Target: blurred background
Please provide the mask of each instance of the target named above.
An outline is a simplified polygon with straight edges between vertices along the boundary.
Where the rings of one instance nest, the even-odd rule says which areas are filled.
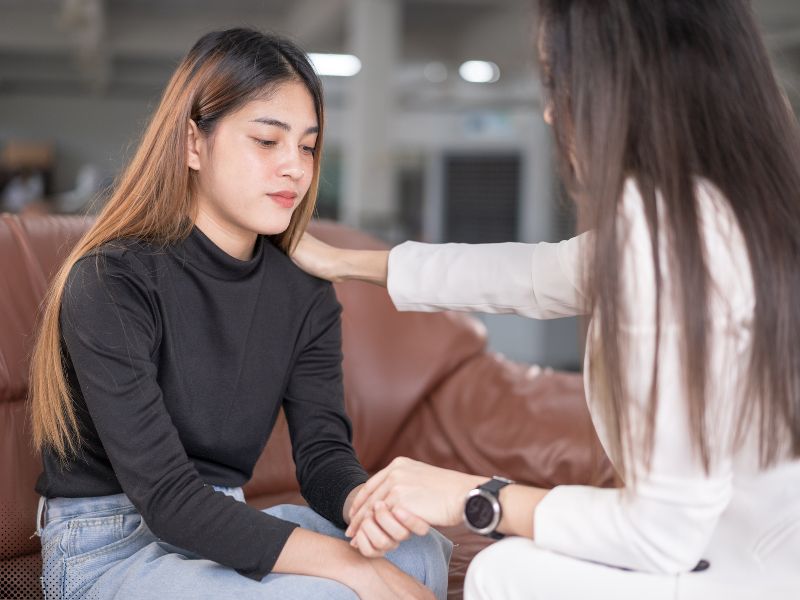
[[[172,71],[198,37],[209,30],[244,25],[288,35],[307,49],[323,78],[328,118],[318,216],[343,222],[394,243],[409,239],[434,242],[556,241],[571,236],[574,226],[569,203],[562,195],[554,169],[550,133],[542,118],[533,44],[536,24],[531,0],[0,0],[0,210],[14,212],[96,213],[115,176],[131,154]],[[485,316],[491,348],[513,359],[566,369],[580,369],[579,326],[574,319],[539,322],[512,316]],[[780,77],[796,110],[800,104],[800,0],[753,0]]]

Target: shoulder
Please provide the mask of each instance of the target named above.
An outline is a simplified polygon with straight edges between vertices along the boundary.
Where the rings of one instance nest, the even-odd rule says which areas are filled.
[[[301,305],[309,304],[313,307],[318,305],[327,306],[338,305],[333,284],[327,280],[321,279],[307,273],[298,267],[287,254],[267,238],[265,242],[265,250],[268,254],[267,263],[285,286],[286,291]]]
[[[151,242],[135,238],[118,238],[109,241],[94,249],[78,259],[71,269],[71,276],[75,275],[92,276],[98,278],[105,278],[131,276],[145,278],[148,272],[154,267],[167,255],[165,247],[161,247]]]
[[[71,268],[67,281],[68,286],[79,284],[101,283],[114,277],[123,275],[130,270],[129,242],[125,240],[112,240],[92,250],[78,259]]]
[[[132,302],[149,304],[149,269],[146,263],[146,256],[152,253],[152,247],[143,241],[134,239],[116,239],[102,245],[79,258],[71,268],[66,279],[62,304],[67,307],[76,306],[97,307],[98,303],[128,304]]]
[[[743,240],[737,220],[725,196],[714,183],[704,178],[697,177],[694,182],[694,201],[696,206],[701,234],[707,246],[710,239],[722,237],[729,243],[735,245],[743,245]],[[633,236],[633,244],[650,243],[650,233],[645,211],[645,200],[637,183],[634,178],[629,178],[625,184],[619,213],[621,217],[621,225],[624,237]],[[660,193],[656,190],[656,212],[659,229],[663,231],[666,224],[665,208]]]
[[[314,340],[321,335],[326,335],[328,339],[337,340],[341,323],[342,306],[339,302],[332,283],[308,274],[298,267],[287,254],[271,242],[265,245],[265,249],[269,254],[266,258],[272,274],[268,279],[278,284],[287,296],[286,300],[292,308],[295,317],[305,335],[310,336],[303,339]]]
[[[740,234],[738,225],[734,214],[725,196],[714,183],[704,178],[698,177],[694,179],[694,195],[693,200],[696,205],[702,234],[704,238],[709,234],[733,236]],[[626,180],[623,190],[619,214],[622,218],[620,222],[626,233],[638,232],[639,238],[645,233],[648,243],[650,238],[645,209],[645,199],[635,178],[631,177]],[[665,210],[660,193],[656,190],[656,206],[657,216],[660,228],[665,224]]]
[[[703,178],[696,178],[693,200],[696,204],[703,256],[710,283],[710,301],[716,315],[727,318],[740,317],[752,310],[752,278],[741,275],[751,273],[746,245],[736,218],[723,193],[711,182]],[[635,180],[631,177],[625,185],[619,211],[618,232],[621,245],[621,270],[625,294],[636,301],[634,321],[652,323],[655,316],[656,277],[653,252],[654,248],[652,232],[646,215],[645,200]],[[668,309],[675,302],[672,260],[675,249],[671,247],[664,208],[660,195],[656,193],[656,224],[658,231],[658,263],[662,281],[662,296]]]
[[[70,353],[79,352],[81,347],[96,352],[114,351],[120,347],[120,340],[142,342],[152,351],[160,338],[161,322],[157,303],[142,266],[130,251],[130,244],[115,241],[95,249],[79,259],[69,271],[60,300],[59,322],[63,338],[66,342]]]

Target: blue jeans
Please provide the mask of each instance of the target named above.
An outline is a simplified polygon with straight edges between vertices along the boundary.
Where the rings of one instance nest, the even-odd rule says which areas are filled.
[[[245,577],[234,570],[162,541],[153,534],[125,494],[100,497],[72,498],[40,498],[37,531],[41,538],[43,565],[42,586],[47,600],[106,599],[135,600],[188,599],[294,599],[316,598],[356,600],[358,596],[348,587],[331,579],[289,574],[268,574],[258,582]],[[413,536],[386,557],[398,567],[430,588],[439,600],[445,600],[452,543],[434,529],[426,536]],[[281,505],[263,510],[268,514],[297,523],[303,528],[341,539],[346,539],[343,531],[306,506]],[[244,502],[243,489],[212,486],[216,490]]]

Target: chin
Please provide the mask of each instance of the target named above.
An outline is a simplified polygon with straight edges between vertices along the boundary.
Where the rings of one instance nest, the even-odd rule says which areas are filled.
[[[252,229],[259,234],[272,236],[284,233],[288,228],[291,222],[291,217],[287,218],[273,218],[259,223]]]

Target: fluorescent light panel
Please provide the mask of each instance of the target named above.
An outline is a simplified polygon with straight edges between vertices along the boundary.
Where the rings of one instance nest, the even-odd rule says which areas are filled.
[[[343,54],[311,53],[308,56],[314,68],[320,76],[332,76],[347,77],[356,75],[361,69],[361,62],[355,55]]]
[[[500,71],[498,66],[494,62],[485,61],[471,60],[463,63],[459,68],[459,74],[465,81],[475,83],[492,83],[498,81],[500,77]]]

